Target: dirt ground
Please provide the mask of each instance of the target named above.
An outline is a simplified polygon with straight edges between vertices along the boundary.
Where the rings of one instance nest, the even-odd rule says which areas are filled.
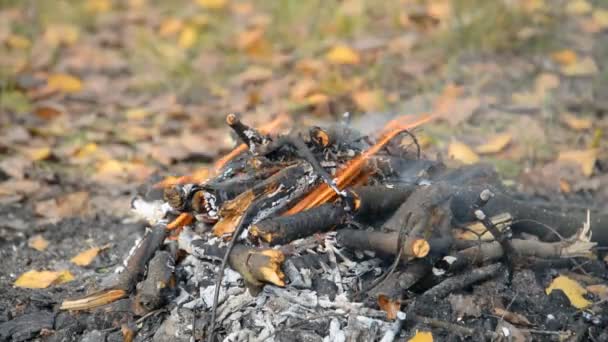
[[[396,115],[432,113],[436,119],[416,130],[426,158],[445,160],[450,165],[489,163],[497,168],[505,185],[570,210],[574,208],[608,212],[608,67],[608,4],[600,0],[519,1],[448,0],[434,1],[262,1],[202,0],[162,1],[63,0],[57,1],[0,1],[0,283],[0,340],[81,340],[82,334],[107,329],[106,341],[123,339],[112,314],[70,315],[56,310],[61,300],[81,295],[121,263],[147,226],[130,212],[132,197],[160,198],[160,191],[151,186],[165,176],[189,174],[230,151],[235,142],[223,123],[226,113],[239,112],[247,122],[258,127],[280,113],[288,113],[291,127],[338,120],[345,111],[370,135]],[[550,268],[518,271],[511,288],[503,288],[504,298],[513,299],[511,309],[527,316],[537,330],[555,331],[579,323],[582,312],[571,307],[564,295],[545,295],[544,287],[554,272]],[[30,270],[69,271],[74,280],[36,290],[14,285],[19,276]],[[453,321],[453,306],[447,301],[435,303],[429,315]],[[89,265],[80,266],[70,261],[77,253],[104,246]],[[149,319],[137,336],[140,341],[150,337],[164,316]],[[3,324],[27,314],[38,324],[19,329]],[[606,285],[605,262],[598,260],[588,271]],[[497,320],[478,316],[470,324],[481,326]],[[486,283],[474,291],[490,291],[500,281]],[[555,340],[559,337],[539,334],[537,340]],[[597,332],[596,341],[608,340],[605,332]],[[558,325],[546,321],[547,314],[553,314]],[[448,338],[438,331],[435,339]]]

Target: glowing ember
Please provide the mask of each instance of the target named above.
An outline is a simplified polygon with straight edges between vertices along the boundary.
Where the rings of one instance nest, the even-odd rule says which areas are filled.
[[[430,121],[435,117],[432,115],[423,115],[421,118],[413,122],[407,122],[410,116],[403,116],[389,122],[384,128],[380,140],[359,156],[351,161],[347,166],[339,172],[336,183],[339,188],[342,189],[355,183],[360,183],[361,176],[366,178],[366,175],[361,175],[366,159],[380,151],[390,140],[405,130],[411,129]],[[325,184],[321,184],[307,196],[284,214],[291,215],[327,202],[335,198],[336,193]]]

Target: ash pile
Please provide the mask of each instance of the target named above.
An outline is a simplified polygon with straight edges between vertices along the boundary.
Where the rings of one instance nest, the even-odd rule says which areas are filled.
[[[412,129],[430,119],[405,117],[391,121],[375,136],[364,135],[345,124],[309,128],[286,134],[273,134],[276,121],[259,130],[247,126],[235,115],[228,115],[227,123],[243,143],[212,167],[188,176],[169,178],[158,184],[165,189],[163,200],[135,198],[132,208],[150,222],[150,229],[125,260],[125,264],[85,298],[65,300],[60,308],[74,312],[85,310],[114,316],[120,327],[104,335],[104,340],[115,338],[164,341],[313,341],[474,340],[608,340],[608,313],[605,288],[608,276],[602,252],[608,244],[608,214],[584,210],[566,210],[548,202],[541,203],[506,189],[491,167],[479,165],[450,169],[441,162],[424,159]]]

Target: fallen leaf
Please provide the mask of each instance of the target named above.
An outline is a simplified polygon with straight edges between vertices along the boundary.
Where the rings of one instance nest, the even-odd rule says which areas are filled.
[[[45,160],[50,158],[52,154],[51,148],[49,147],[43,147],[39,148],[25,149],[24,151],[30,160],[34,161],[38,161]]]
[[[309,95],[306,98],[305,102],[311,105],[318,105],[327,103],[329,101],[329,97],[326,95],[319,93]]]
[[[578,58],[576,53],[573,51],[569,49],[565,49],[565,50],[558,51],[551,54],[551,58],[558,63],[563,66],[566,65],[570,65],[576,62]]]
[[[109,247],[107,244],[106,246],[98,247],[93,247],[78,254],[71,259],[69,260],[73,263],[79,266],[86,266],[90,264],[95,258],[99,253],[101,251]]]
[[[408,342],[433,342],[433,336],[431,332],[419,331],[417,331],[415,335],[410,339],[409,338]]]
[[[475,112],[480,107],[481,103],[480,99],[471,97],[472,98],[459,99],[455,99],[452,103],[449,110],[445,110],[438,113],[442,119],[446,121],[452,126],[456,126],[461,123],[466,122]]]
[[[342,65],[354,65],[360,63],[360,56],[356,51],[349,47],[345,45],[337,45],[330,50],[326,55],[326,58],[330,63]]]
[[[46,102],[42,102],[37,104],[33,112],[39,117],[46,120],[50,120],[56,118],[66,112],[63,106],[57,103]]]
[[[159,35],[162,37],[166,38],[174,35],[181,31],[184,25],[183,21],[177,18],[167,18],[162,21],[159,28]]]
[[[397,319],[397,314],[400,310],[401,302],[400,300],[393,300],[387,296],[383,295],[379,295],[377,300],[379,308],[387,313],[387,319],[392,320]]]
[[[39,289],[46,288],[52,285],[59,284],[71,281],[75,279],[73,275],[67,270],[59,271],[41,271],[31,270],[21,275],[15,282],[13,286],[24,288],[28,288]]]
[[[294,100],[299,101],[303,100],[307,96],[315,91],[318,87],[318,83],[313,78],[306,77],[297,81],[292,87],[290,91],[290,98]]]
[[[465,164],[473,164],[479,162],[479,157],[470,147],[463,143],[455,140],[450,143],[448,147],[448,157],[452,158]]]
[[[496,307],[493,309],[493,313],[498,316],[513,324],[522,325],[528,325],[526,326],[532,325],[530,321],[524,316],[520,314],[505,310],[501,308]]]
[[[88,143],[83,146],[79,148],[75,151],[74,152],[73,156],[77,159],[85,159],[90,157],[95,154],[98,150],[98,145],[95,143]]]
[[[546,294],[549,295],[552,291],[557,289],[562,290],[569,300],[572,306],[578,309],[583,309],[593,304],[582,296],[588,291],[575,281],[565,276],[557,276],[546,289]]]
[[[271,78],[273,73],[271,69],[254,65],[248,67],[245,71],[236,76],[235,81],[238,85],[243,85],[247,83],[260,82],[265,81]]]
[[[563,74],[567,76],[584,76],[595,75],[598,71],[597,65],[594,60],[590,57],[586,57],[574,63],[569,65],[564,66],[560,69]]]
[[[592,120],[587,117],[583,118],[579,118],[579,117],[571,113],[563,113],[561,116],[561,120],[570,128],[576,131],[584,131],[592,128]]]
[[[608,10],[604,9],[597,9],[593,11],[592,15],[592,19],[601,30],[606,29],[608,28]]]
[[[272,51],[271,46],[267,39],[265,37],[265,29],[257,27],[253,29],[242,32],[238,35],[236,44],[239,49],[245,51],[249,56],[256,57],[266,57],[270,55]]]
[[[226,6],[228,1],[226,0],[196,0],[196,3],[200,6],[207,9],[211,9],[215,10],[222,9]]]
[[[78,40],[80,33],[79,28],[76,26],[68,24],[50,24],[46,29],[43,38],[46,43],[52,46],[58,46],[62,44],[68,46],[73,45]]]
[[[508,133],[502,133],[504,134],[499,134],[492,137],[484,144],[480,145],[476,147],[475,151],[480,154],[492,154],[497,153],[501,151],[509,145],[512,140],[512,135]]]
[[[579,165],[584,175],[588,177],[592,175],[593,171],[598,155],[599,151],[598,149],[592,148],[593,149],[581,150],[575,150],[561,151],[558,156],[558,161],[565,162],[571,162],[575,164]]]
[[[128,110],[125,113],[126,118],[130,120],[141,120],[149,116],[151,114],[150,113],[147,109],[143,108],[132,108]]]
[[[376,111],[381,109],[383,105],[383,95],[381,91],[375,90],[369,90],[367,91],[360,91],[356,92],[351,95],[353,101],[357,106],[360,109],[365,112],[371,112]]]
[[[48,247],[49,243],[49,242],[45,239],[41,236],[43,235],[37,234],[28,239],[28,246],[39,251],[43,251]]]
[[[43,201],[38,201],[35,205],[35,212],[41,216],[53,219],[59,219],[83,215],[87,212],[88,206],[89,196],[88,192],[81,191],[72,193],[55,198]]]
[[[570,0],[566,6],[566,13],[574,15],[583,15],[588,13],[592,10],[592,6],[591,5],[588,1],[584,0]]]
[[[112,4],[111,0],[88,0],[85,7],[87,11],[94,13],[104,13],[109,12],[112,8]]]
[[[182,48],[183,49],[188,49],[190,48],[196,43],[197,39],[198,33],[195,27],[191,26],[188,26],[184,27],[180,34],[178,41],[178,46]]]
[[[550,90],[558,88],[560,84],[559,76],[549,73],[541,73],[536,77],[535,82],[535,93],[539,96],[544,97],[546,92]]]
[[[49,87],[63,92],[72,93],[79,92],[82,88],[82,84],[81,80],[73,76],[66,74],[53,74],[48,77],[47,83]]]
[[[31,45],[31,41],[26,37],[21,35],[15,34],[10,34],[6,39],[6,43],[10,48],[15,49],[26,49],[30,47]]]

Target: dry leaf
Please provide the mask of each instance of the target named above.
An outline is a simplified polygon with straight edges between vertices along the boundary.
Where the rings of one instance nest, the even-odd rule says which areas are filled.
[[[178,46],[182,48],[183,49],[188,49],[190,48],[196,43],[197,39],[198,33],[195,27],[191,26],[186,26],[181,32],[178,41]]]
[[[376,111],[381,109],[383,105],[383,99],[382,92],[377,90],[372,90],[370,91],[360,91],[356,92],[351,95],[353,101],[357,106],[360,109],[365,112],[371,112]]]
[[[125,112],[125,116],[130,120],[141,120],[149,116],[151,114],[150,113],[147,109],[143,108],[131,108]]]
[[[570,0],[566,6],[566,12],[573,15],[583,15],[588,13],[592,10],[592,6],[591,5],[588,1],[584,0]]]
[[[497,153],[501,151],[508,146],[512,139],[512,135],[508,133],[499,134],[489,139],[486,143],[476,147],[476,152],[480,154],[492,154]]]
[[[228,1],[226,0],[196,0],[196,3],[200,6],[207,9],[215,9],[213,10],[223,9],[226,5]]]
[[[60,91],[70,93],[79,92],[82,88],[82,84],[81,80],[73,76],[66,74],[53,74],[48,77],[47,83],[49,87]]]
[[[493,309],[493,313],[498,316],[513,324],[522,325],[528,325],[526,326],[532,325],[530,321],[524,316],[520,314],[508,311],[497,307]]]
[[[337,45],[330,50],[326,55],[326,59],[330,62],[334,64],[345,65],[352,65],[360,63],[360,56],[356,51],[349,47],[345,45]]]
[[[273,73],[271,69],[266,68],[254,65],[249,67],[243,72],[236,76],[235,81],[237,84],[242,85],[247,83],[260,82],[265,81],[271,78]]]
[[[558,63],[563,66],[568,65],[570,65],[576,62],[578,58],[577,59],[577,54],[573,51],[569,49],[565,49],[551,54],[551,58]]]
[[[88,0],[85,7],[86,7],[87,11],[89,11],[95,13],[104,13],[109,12],[112,8],[112,4],[111,0]]]
[[[293,86],[290,91],[290,98],[297,101],[301,101],[307,96],[312,93],[318,88],[318,84],[315,80],[311,78],[306,77],[296,82]]]
[[[80,33],[79,28],[76,26],[68,24],[51,24],[46,28],[43,39],[48,44],[52,46],[57,46],[62,44],[68,46],[73,45],[78,40]]]
[[[175,18],[167,18],[161,22],[159,29],[159,35],[164,38],[172,36],[176,34],[181,31],[184,25],[182,20]]]
[[[51,157],[52,153],[51,148],[49,147],[42,147],[40,148],[31,148],[24,149],[24,153],[27,155],[30,160],[34,161],[38,161],[45,160]]]
[[[589,149],[587,150],[577,150],[561,151],[558,157],[558,161],[565,162],[571,162],[576,164],[580,166],[582,171],[584,175],[588,177],[592,175],[599,151],[598,149]]]
[[[562,121],[570,128],[576,131],[582,131],[590,129],[592,126],[592,120],[589,118],[580,118],[575,115],[571,113],[563,113],[561,116]]]
[[[433,336],[431,332],[419,331],[417,331],[415,335],[410,339],[409,338],[408,342],[433,342]]]
[[[606,29],[608,28],[608,10],[604,9],[595,9],[592,14],[592,18],[595,23],[601,30]]]
[[[98,247],[93,247],[78,254],[71,259],[69,260],[73,263],[79,266],[86,266],[90,264],[95,258],[99,253],[101,251],[109,247],[107,244],[106,246]]]
[[[554,74],[548,73],[540,73],[535,80],[535,91],[538,96],[544,97],[546,92],[550,90],[558,88],[560,84],[560,80],[558,76]]]
[[[602,284],[598,284],[596,285],[590,285],[586,287],[587,291],[588,291],[594,294],[600,298],[600,300],[608,300],[608,285]]]
[[[71,217],[85,214],[88,208],[89,194],[83,191],[81,192],[75,192],[60,197],[42,201],[38,201],[35,205],[35,212],[41,216],[54,219],[59,219],[67,217]]]
[[[585,57],[575,63],[561,67],[561,72],[567,76],[584,76],[595,75],[598,71],[597,65],[594,60],[590,57]]]
[[[24,288],[30,288],[39,289],[46,288],[52,285],[59,284],[71,281],[75,279],[73,275],[67,270],[59,271],[39,271],[31,270],[21,275],[15,282],[13,286]]]
[[[575,281],[565,276],[557,276],[552,282],[546,289],[546,294],[549,295],[554,289],[558,289],[563,291],[568,298],[572,306],[578,309],[583,309],[593,304],[582,296],[588,291]]]
[[[397,313],[399,312],[401,304],[400,300],[393,300],[390,298],[384,295],[379,295],[377,300],[379,308],[387,313],[387,319],[392,320],[396,319],[397,317]]]
[[[48,247],[49,243],[47,240],[42,237],[42,235],[38,234],[34,236],[33,236],[29,239],[28,240],[28,246],[39,251],[43,251]]]
[[[320,93],[316,93],[308,96],[305,101],[307,103],[310,105],[318,105],[327,103],[329,101],[329,97],[326,95]]]
[[[239,49],[245,51],[249,56],[256,57],[265,57],[270,56],[272,52],[271,45],[265,37],[265,30],[262,28],[256,28],[246,31],[242,32],[238,35],[236,44]]]
[[[448,147],[448,157],[452,158],[465,164],[473,164],[479,162],[479,157],[470,147],[463,143],[458,141],[453,140]]]
[[[6,43],[10,48],[17,49],[26,49],[30,47],[31,45],[31,41],[26,37],[21,35],[15,34],[10,34],[6,39]]]

